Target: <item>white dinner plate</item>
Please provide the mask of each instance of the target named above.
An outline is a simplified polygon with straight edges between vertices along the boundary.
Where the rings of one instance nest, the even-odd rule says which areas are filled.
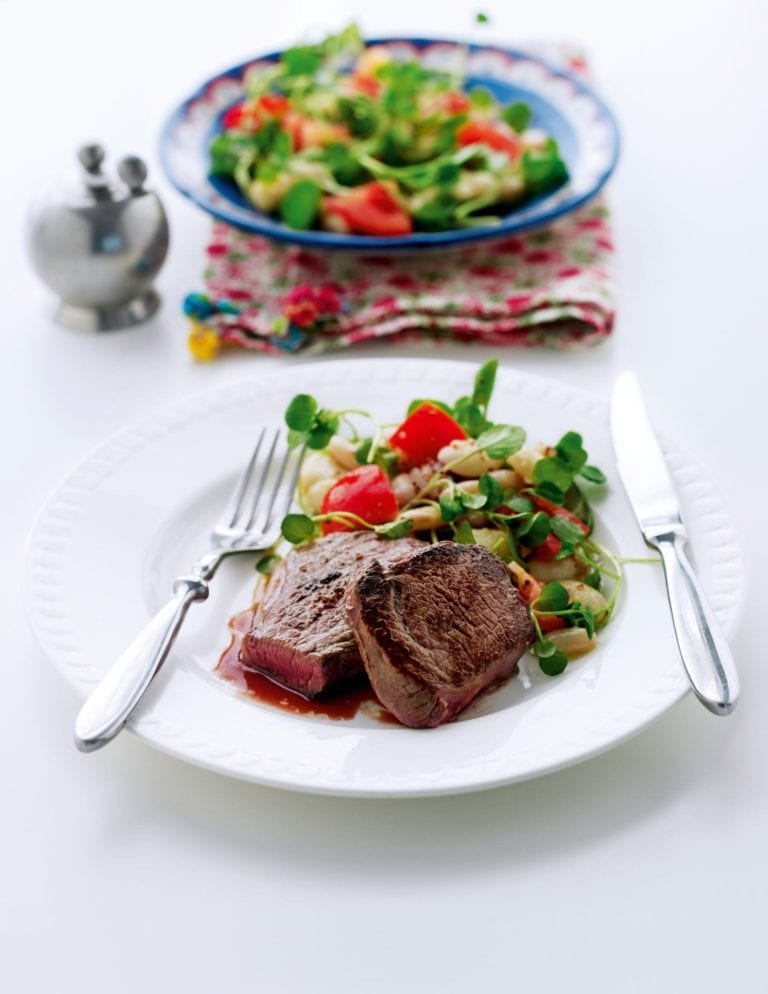
[[[676,648],[659,565],[629,563],[619,609],[593,652],[571,663],[562,677],[547,678],[530,661],[508,685],[478,701],[454,723],[430,730],[411,730],[361,715],[347,721],[288,713],[240,694],[212,672],[228,641],[227,618],[248,605],[255,575],[253,557],[244,556],[224,562],[206,603],[194,605],[169,660],[128,726],[149,744],[185,760],[231,776],[288,789],[358,796],[415,796],[475,790],[531,778],[598,754],[641,730],[681,699],[688,689]],[[397,421],[412,398],[425,395],[450,401],[470,391],[476,365],[463,362],[409,359],[335,360],[266,372],[179,402],[109,439],[66,477],[42,510],[31,534],[24,588],[33,630],[55,667],[85,696],[168,596],[173,577],[187,570],[200,551],[262,423],[279,423],[289,399],[298,392],[313,393],[324,407],[366,407],[386,421]],[[615,472],[606,402],[563,384],[502,367],[490,411],[494,420],[523,424],[531,441],[556,441],[567,429],[582,432],[590,459],[608,475],[607,493],[593,501],[602,541],[624,556],[648,555]],[[669,461],[682,500],[698,575],[727,637],[734,630],[741,599],[743,563],[733,523],[714,487],[692,459],[666,444]]]

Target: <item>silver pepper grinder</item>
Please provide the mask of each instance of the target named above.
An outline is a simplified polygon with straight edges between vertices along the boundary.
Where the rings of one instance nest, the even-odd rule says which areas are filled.
[[[61,183],[42,198],[33,209],[29,229],[30,255],[35,271],[61,300],[56,319],[64,326],[81,330],[110,330],[128,327],[144,321],[158,309],[160,299],[152,284],[165,259],[169,243],[168,221],[162,203],[155,193],[145,188],[147,170],[143,160],[134,156],[125,157],[117,164],[117,176],[107,174],[103,167],[105,152],[99,144],[88,144],[78,150],[80,174],[75,182]]]

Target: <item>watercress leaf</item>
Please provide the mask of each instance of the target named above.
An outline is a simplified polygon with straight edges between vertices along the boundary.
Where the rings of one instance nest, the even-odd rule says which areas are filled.
[[[533,502],[527,498],[518,496],[505,500],[506,506],[510,508],[510,510],[517,514],[525,514],[533,512],[534,508]]]
[[[483,413],[470,397],[461,397],[457,401],[452,412],[453,416],[458,423],[462,426],[469,436],[475,438],[483,432],[489,424]]]
[[[448,522],[454,521],[458,517],[464,512],[464,508],[456,492],[441,493],[439,500],[440,511],[442,520]]]
[[[560,539],[565,542],[578,543],[584,539],[584,534],[582,530],[570,521],[558,515],[553,515],[550,521],[551,531]]]
[[[289,429],[287,435],[287,441],[290,448],[297,448],[306,444],[307,438],[307,432],[302,431],[298,431],[294,429]]]
[[[557,582],[550,582],[545,585],[535,603],[535,610],[545,612],[559,612],[567,609],[569,601],[569,596],[568,592],[564,586]]]
[[[307,447],[314,450],[319,450],[326,447],[335,433],[338,427],[338,418],[332,419],[325,421],[318,417],[315,424],[311,430],[307,435],[306,440]]]
[[[457,494],[464,509],[473,510],[477,510],[486,506],[487,498],[483,493],[469,493],[460,489]]]
[[[539,659],[551,656],[557,651],[555,644],[547,639],[542,639],[536,642],[534,649],[536,655]]]
[[[558,457],[546,457],[534,463],[533,472],[534,482],[538,487],[545,483],[551,484],[563,494],[570,488],[573,478],[573,474],[569,466]]]
[[[500,483],[493,477],[488,474],[484,474],[479,478],[478,485],[480,494],[484,495],[486,499],[485,507],[490,510],[495,509],[504,502],[504,492]]]
[[[599,590],[601,586],[602,580],[601,574],[597,569],[593,569],[584,579],[585,583],[594,589]]]
[[[296,46],[283,52],[281,59],[285,75],[291,76],[298,75],[313,75],[321,65],[322,53],[319,46]]]
[[[548,537],[550,533],[550,519],[543,511],[532,515],[528,520],[523,522],[522,526],[518,530],[518,536],[526,547],[534,549],[541,545]]]
[[[592,483],[597,484],[606,484],[606,476],[598,467],[587,465],[581,469],[580,474],[583,478]]]
[[[593,637],[596,626],[596,618],[592,609],[577,603],[573,604],[574,611],[571,616],[574,625],[585,629],[590,639]]]
[[[567,432],[556,445],[556,450],[558,457],[570,467],[575,473],[583,467],[587,459],[587,453],[584,449],[582,443],[582,436],[576,432]]]
[[[530,106],[524,102],[515,102],[505,107],[501,113],[502,119],[516,132],[521,133],[525,131],[529,126],[532,116],[532,112]]]
[[[473,107],[479,110],[489,110],[496,106],[496,100],[492,92],[487,88],[483,86],[475,86],[469,92],[469,97],[472,103]]]
[[[499,364],[497,358],[486,362],[480,367],[475,376],[472,396],[471,401],[484,412],[487,410],[494,388],[496,375]]]
[[[568,658],[564,652],[556,649],[554,653],[544,658],[539,657],[539,667],[547,676],[555,676],[559,675],[566,669],[568,662]]]
[[[263,575],[270,576],[278,564],[282,561],[282,557],[275,554],[270,554],[259,559],[255,566],[256,570]]]
[[[400,538],[409,534],[413,531],[413,521],[406,518],[402,518],[373,528],[376,534],[383,538],[390,539]]]
[[[564,494],[554,483],[545,480],[535,488],[536,494],[541,497],[558,506],[564,505]]]
[[[355,452],[355,459],[358,464],[365,464],[368,460],[370,455],[373,439],[369,437],[362,440]]]
[[[464,520],[455,530],[454,537],[454,541],[460,544],[475,544],[475,538],[473,530],[468,521]]]
[[[391,449],[384,447],[378,447],[375,452],[373,462],[377,465],[389,476],[395,475],[399,468],[399,460],[397,454]]]
[[[285,516],[281,524],[281,532],[284,538],[289,542],[293,544],[298,544],[311,540],[316,534],[316,525],[310,517],[302,514],[293,513]]]
[[[311,227],[318,213],[321,197],[320,187],[314,182],[310,180],[301,180],[291,187],[280,202],[279,209],[282,220],[289,227],[295,230],[305,230]]]
[[[481,433],[477,439],[478,447],[493,459],[506,459],[521,449],[525,441],[525,430],[518,426],[500,424],[492,426]]]
[[[285,412],[284,419],[287,426],[297,432],[307,432],[312,428],[318,408],[317,400],[309,394],[297,394],[290,402]]]
[[[475,15],[475,20],[477,24],[486,24],[490,23],[490,19],[488,15],[482,12],[477,12]]]

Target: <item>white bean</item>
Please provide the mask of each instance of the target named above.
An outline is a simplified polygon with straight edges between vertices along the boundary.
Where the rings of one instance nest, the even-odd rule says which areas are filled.
[[[539,582],[544,583],[556,581],[560,582],[578,579],[586,574],[586,569],[580,561],[571,556],[559,560],[555,559],[537,562],[532,561],[527,564],[529,571]]]
[[[439,507],[431,505],[420,506],[402,512],[400,517],[413,521],[413,531],[431,530],[438,528],[443,524]]]
[[[546,637],[560,650],[570,657],[588,652],[596,646],[597,641],[593,636],[591,640],[585,629],[574,627],[549,632]]]
[[[307,488],[313,483],[320,479],[329,478],[340,475],[342,468],[328,453],[320,451],[307,451],[303,457],[299,479],[300,486],[302,490]]]
[[[330,456],[341,466],[345,469],[350,470],[357,468],[359,464],[356,457],[357,446],[341,436],[334,435],[328,444],[327,449]]]
[[[303,502],[308,513],[313,514],[319,513],[323,503],[324,498],[335,482],[337,478],[322,478],[315,481],[307,488],[303,492]]]
[[[607,602],[604,596],[597,590],[585,583],[574,580],[564,580],[561,585],[567,590],[569,597],[569,603],[577,602],[593,611],[599,621],[601,617],[607,610]]]
[[[466,478],[476,478],[485,473],[501,468],[504,464],[503,460],[493,460],[484,452],[478,449],[476,443],[473,439],[457,439],[442,448],[438,454],[438,460],[444,465],[451,464],[450,471],[458,476]]]
[[[508,458],[507,462],[521,477],[525,484],[529,484],[533,483],[533,469],[535,465],[545,454],[545,447],[541,445],[534,448],[523,448]]]

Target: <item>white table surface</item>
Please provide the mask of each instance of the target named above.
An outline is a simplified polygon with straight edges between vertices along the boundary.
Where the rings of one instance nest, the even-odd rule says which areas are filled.
[[[732,643],[743,681],[743,700],[732,718],[716,719],[689,697],[642,734],[597,759],[535,781],[474,795],[406,801],[343,800],[266,789],[218,776],[159,754],[126,733],[101,753],[83,757],[70,742],[78,700],[38,649],[23,612],[18,581],[33,513],[71,465],[114,430],[166,403],[268,366],[283,367],[301,359],[236,355],[204,367],[188,357],[179,300],[198,284],[208,220],[167,186],[155,162],[158,127],[172,105],[212,71],[289,41],[309,24],[337,27],[356,15],[367,33],[461,34],[471,22],[474,5],[390,1],[171,4],[0,3],[0,65],[3,105],[0,259],[2,276],[3,534],[2,772],[4,789],[0,881],[0,989],[9,994],[250,991],[271,992],[711,992],[768,990],[764,945],[768,872],[768,670],[765,657],[765,386],[766,198],[760,194],[768,149],[766,11],[761,2],[617,4],[552,0],[545,4],[483,3],[494,19],[491,37],[516,44],[565,38],[587,47],[598,85],[621,119],[624,157],[610,188],[619,254],[619,316],[613,340],[583,354],[508,353],[502,361],[607,395],[614,374],[631,364],[647,388],[656,420],[715,475],[749,544],[750,580],[743,620]],[[91,137],[103,141],[111,154],[145,154],[170,216],[173,246],[158,283],[165,302],[157,318],[135,331],[103,336],[69,333],[53,323],[54,301],[27,266],[24,217],[31,198],[68,164],[76,144]],[[480,358],[481,349],[455,347],[447,355]]]

